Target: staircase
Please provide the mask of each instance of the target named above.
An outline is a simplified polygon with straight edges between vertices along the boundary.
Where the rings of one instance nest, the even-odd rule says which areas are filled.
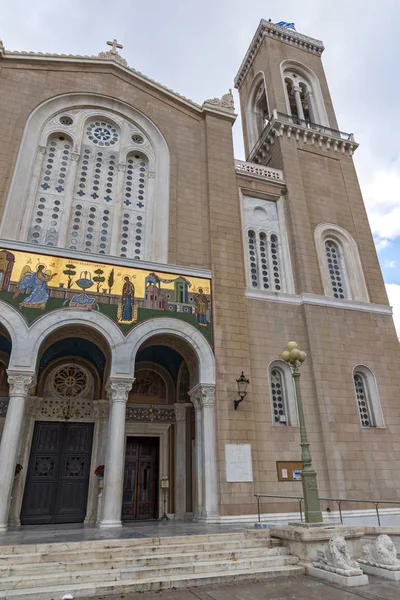
[[[305,569],[298,565],[298,559],[290,554],[288,549],[269,537],[269,532],[265,530],[223,534],[182,536],[158,538],[125,539],[29,545],[0,546],[0,599],[33,600],[60,600],[64,594],[70,593],[76,598],[98,597],[120,593],[129,593],[191,587],[244,580],[264,579],[272,577],[302,575]]]

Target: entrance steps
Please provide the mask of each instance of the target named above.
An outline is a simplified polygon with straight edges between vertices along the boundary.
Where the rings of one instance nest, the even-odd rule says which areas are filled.
[[[270,538],[267,530],[223,534],[105,540],[31,545],[0,546],[0,599],[31,600],[60,600],[64,594],[70,593],[76,598],[98,597],[120,593],[129,593],[191,587],[253,579],[265,579],[271,577],[302,575],[305,569],[298,565],[298,558],[290,555],[289,550]]]

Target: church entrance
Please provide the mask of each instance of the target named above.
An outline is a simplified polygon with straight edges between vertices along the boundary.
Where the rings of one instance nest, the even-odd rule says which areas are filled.
[[[93,431],[93,423],[36,422],[33,437],[30,457],[21,512],[21,524],[39,524],[83,522],[86,514]]]
[[[157,518],[158,510],[158,482],[159,460],[159,439],[150,437],[128,437],[126,447],[124,481],[122,515],[122,520],[129,520],[152,519]]]

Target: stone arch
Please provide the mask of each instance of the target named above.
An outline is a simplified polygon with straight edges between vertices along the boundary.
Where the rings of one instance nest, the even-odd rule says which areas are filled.
[[[196,328],[189,324],[178,320],[166,317],[162,317],[148,320],[138,325],[127,337],[127,342],[130,348],[130,373],[134,372],[135,361],[136,355],[140,347],[150,339],[160,335],[174,337],[184,341],[193,351],[197,359],[198,375],[198,381],[203,384],[208,384],[215,385],[215,359],[210,345],[206,339]]]
[[[21,348],[17,355],[19,368],[25,368],[31,370],[35,370],[39,354],[39,350],[46,339],[54,332],[61,329],[66,326],[73,326],[84,327],[103,337],[107,344],[110,352],[111,360],[111,368],[110,373],[113,375],[120,373],[128,373],[123,367],[127,361],[123,348],[124,341],[124,337],[121,331],[113,321],[100,312],[84,313],[82,311],[70,309],[61,309],[47,314],[39,318],[29,329],[29,335],[23,340],[21,340]],[[15,362],[14,355],[12,355],[13,366]],[[28,329],[25,324],[25,332]],[[11,365],[10,368],[16,368]]]
[[[268,100],[267,89],[264,72],[261,71],[256,74],[250,87],[246,102],[246,123],[248,143],[250,153],[259,138],[265,125],[261,124],[261,115],[258,115],[257,106],[257,94],[262,84],[263,84],[265,99],[268,112],[266,119],[268,119],[271,113]]]
[[[149,167],[153,175],[150,180],[152,201],[149,205],[147,218],[148,228],[152,233],[146,246],[148,260],[167,264],[168,254],[169,205],[169,183],[170,161],[169,151],[165,138],[155,123],[134,107],[118,99],[94,93],[69,93],[51,98],[42,103],[33,110],[27,120],[10,186],[0,229],[0,236],[16,240],[22,240],[26,238],[34,195],[32,195],[33,182],[37,179],[41,160],[39,155],[43,156],[43,141],[49,133],[47,123],[59,115],[79,109],[96,114],[102,111],[112,114],[117,121],[124,119],[135,125],[150,142],[149,153],[150,162]],[[69,136],[68,127],[57,122],[57,129]]]
[[[320,223],[315,229],[314,236],[320,270],[325,296],[333,296],[332,285],[326,258],[325,249],[325,241],[329,240],[333,240],[337,245],[341,254],[341,259],[347,292],[348,299],[363,302],[370,302],[369,296],[357,243],[348,231],[338,225],[330,223]]]
[[[330,126],[319,80],[315,73],[310,68],[304,64],[294,60],[285,60],[280,64],[282,81],[288,113],[290,114],[289,106],[290,106],[285,80],[288,76],[290,71],[292,71],[302,78],[307,85],[312,96],[311,101],[313,116],[313,120],[320,125]]]
[[[23,361],[26,350],[26,343],[28,330],[28,326],[22,315],[14,308],[8,304],[0,300],[0,324],[9,335],[11,342],[11,351],[9,363],[9,369],[16,368],[16,365],[26,366]]]

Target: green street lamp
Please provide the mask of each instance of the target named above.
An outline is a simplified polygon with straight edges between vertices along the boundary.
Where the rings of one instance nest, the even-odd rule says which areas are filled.
[[[291,367],[292,375],[294,380],[298,410],[300,427],[300,436],[301,456],[303,465],[302,476],[302,482],[305,510],[305,521],[308,523],[320,523],[323,521],[317,485],[317,474],[313,469],[311,455],[307,435],[300,386],[300,367],[307,357],[306,352],[299,350],[296,342],[292,341],[288,343],[287,349],[282,353],[281,358]]]

